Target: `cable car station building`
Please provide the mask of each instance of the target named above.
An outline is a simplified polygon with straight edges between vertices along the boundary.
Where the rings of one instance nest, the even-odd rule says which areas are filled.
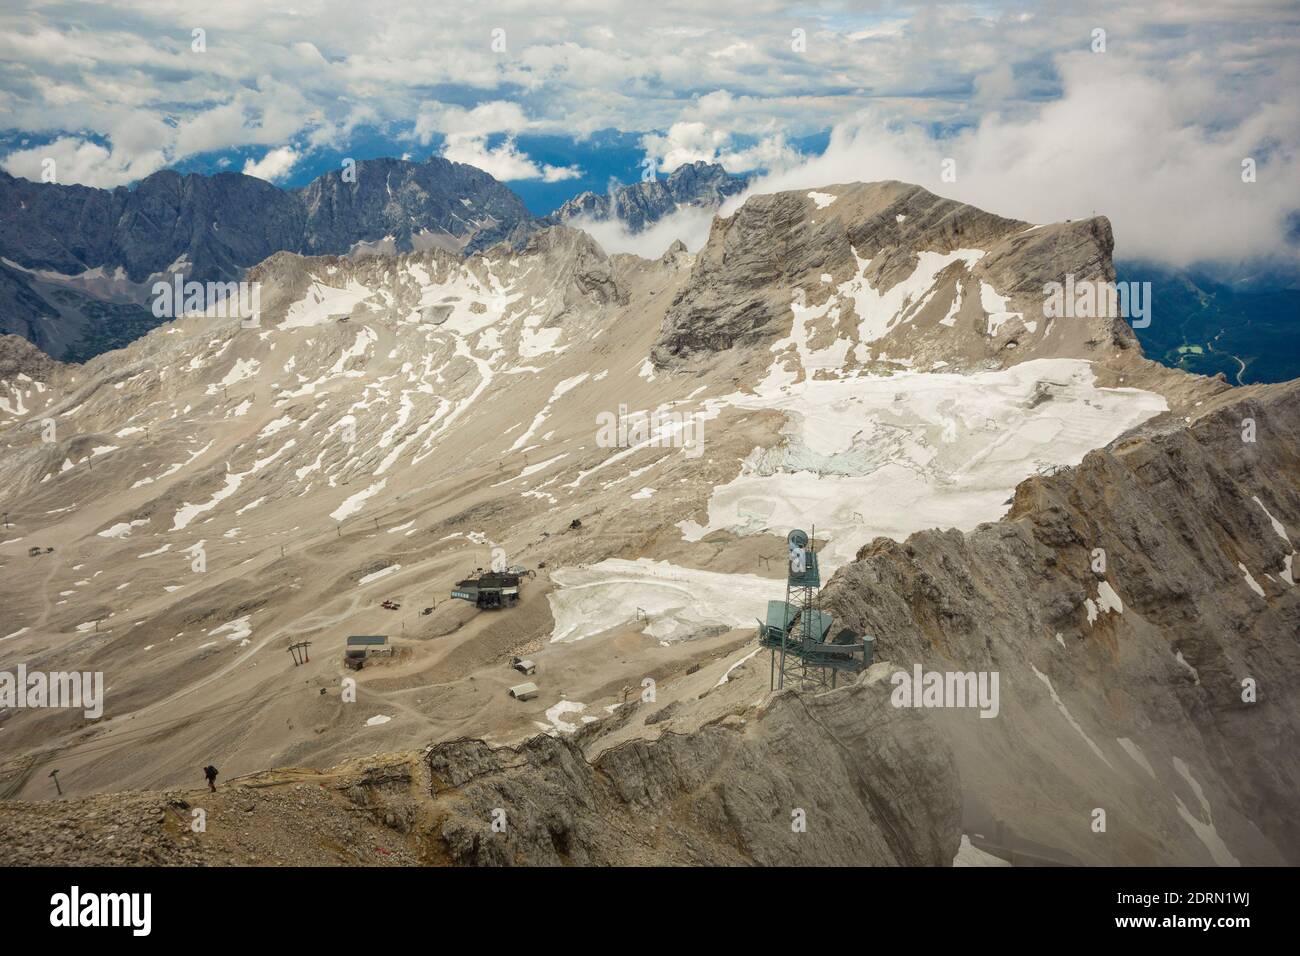
[[[451,593],[451,598],[465,600],[482,609],[493,609],[513,606],[519,599],[520,575],[516,573],[492,571],[482,574],[476,578],[470,578],[457,582]]]

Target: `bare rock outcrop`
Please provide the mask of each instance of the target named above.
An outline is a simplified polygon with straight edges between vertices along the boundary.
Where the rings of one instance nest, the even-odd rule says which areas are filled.
[[[0,380],[17,378],[20,374],[44,382],[53,377],[62,366],[26,339],[16,335],[0,335]]]
[[[1075,280],[1114,281],[1113,236],[1104,216],[1082,221],[1034,226],[935,195],[918,186],[888,181],[824,187],[826,191],[792,191],[751,197],[730,218],[715,218],[709,239],[696,258],[691,274],[667,313],[651,357],[660,367],[692,367],[708,363],[718,352],[768,343],[789,331],[792,300],[819,308],[830,300],[833,323],[843,331],[843,319],[874,324],[872,299],[906,287],[898,302],[890,301],[889,322],[862,342],[875,355],[909,359],[915,364],[942,359],[948,366],[1004,365],[1034,357],[1096,355],[1137,345],[1131,329],[1118,317],[1079,317],[1052,324],[1044,318],[1044,285],[1072,275]],[[935,256],[950,257],[933,276],[926,274]]]
[[[636,707],[571,737],[535,736],[514,747],[495,747],[475,738],[432,745],[423,755],[391,755],[360,760],[323,772],[289,769],[267,771],[208,792],[144,792],[100,795],[55,803],[0,803],[0,865],[107,864],[217,865],[255,863],[517,865],[602,864],[637,865],[947,865],[958,849],[960,812],[954,759],[925,713],[892,708],[880,667],[855,684],[815,696],[786,689],[756,705],[725,705],[731,712],[695,727],[637,734],[600,751],[603,735],[641,717]],[[191,827],[195,807],[203,810],[205,830]],[[765,674],[737,692],[751,695]]]
[[[898,711],[888,704],[888,687],[877,673],[855,685],[819,695],[783,691],[744,718],[734,714],[690,733],[666,732],[654,740],[636,738],[612,747],[588,764],[578,741],[537,736],[517,748],[489,748],[480,741],[455,741],[432,748],[428,755],[437,805],[448,810],[440,831],[453,862],[465,864],[580,864],[947,865],[957,850],[959,814],[952,757],[919,712]],[[505,832],[492,831],[495,809],[504,810]],[[793,829],[795,813],[807,821],[805,832]]]
[[[1048,859],[1103,864],[1295,864],[1300,843],[1300,759],[1300,589],[1292,583],[1300,522],[1300,382],[1241,390],[1220,397],[1188,427],[1141,429],[1090,455],[1076,468],[1022,482],[1007,518],[969,532],[926,530],[901,543],[878,538],[835,576],[825,595],[838,620],[877,637],[879,650],[903,670],[998,672],[1002,706],[993,720],[969,711],[935,711],[958,757],[968,832],[1001,833],[1003,848],[1031,847]],[[1105,833],[1092,827],[1097,809],[1106,811]]]
[[[568,223],[574,220],[589,219],[600,221],[613,219],[623,223],[631,232],[639,232],[684,207],[714,209],[727,198],[743,191],[749,177],[728,174],[722,165],[700,161],[680,165],[663,179],[654,179],[616,187],[604,195],[586,191],[568,200],[546,219],[551,222]]]

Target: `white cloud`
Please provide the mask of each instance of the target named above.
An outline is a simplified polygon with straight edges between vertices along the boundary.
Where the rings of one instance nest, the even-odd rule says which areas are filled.
[[[130,183],[159,170],[166,164],[160,151],[143,150],[132,156],[116,149],[110,150],[96,143],[75,137],[63,137],[43,146],[13,151],[0,160],[0,167],[11,174],[38,182],[43,181],[47,161],[53,160],[54,182],[82,184],[100,188],[112,188]]]
[[[1114,226],[1117,256],[1147,258],[1179,266],[1198,261],[1274,257],[1286,248],[1287,213],[1300,207],[1300,117],[1286,101],[1257,104],[1254,113],[1233,126],[1218,125],[1224,91],[1208,83],[1198,87],[1160,83],[1144,74],[1140,65],[1116,55],[1079,54],[1059,60],[1065,96],[1017,119],[989,113],[974,126],[950,138],[937,139],[918,125],[898,125],[878,111],[868,111],[835,128],[826,152],[797,167],[754,182],[751,193],[810,188],[848,182],[893,179],[909,182],[997,213],[1036,223],[1107,215]],[[1255,184],[1241,181],[1241,161],[1255,157],[1259,171]],[[943,182],[940,167],[945,157],[956,160],[956,182]],[[1295,249],[1283,254],[1295,261]]]
[[[246,162],[242,171],[244,175],[253,176],[271,182],[276,182],[285,178],[300,159],[300,154],[291,147],[280,147],[268,151],[261,160],[255,161],[250,158]]]
[[[435,133],[468,137],[484,137],[494,133],[518,133],[536,125],[529,122],[518,104],[507,101],[491,101],[468,109],[436,103],[424,104],[416,120],[414,134],[422,144],[427,145]]]
[[[629,253],[648,259],[656,259],[662,256],[675,241],[680,239],[690,252],[696,252],[703,246],[708,237],[714,215],[713,211],[694,207],[683,207],[640,232],[632,232],[620,220],[594,220],[587,217],[577,217],[566,224],[572,227],[581,229],[593,237],[608,254]]]
[[[437,103],[424,104],[417,117],[412,135],[423,144],[428,144],[439,133],[445,138],[442,154],[448,160],[474,165],[502,181],[541,179],[547,183],[579,178],[582,174],[578,167],[559,167],[535,162],[516,145],[515,133],[544,128],[547,124],[530,121],[518,104],[507,101],[491,101],[469,109]],[[508,136],[495,147],[488,147],[488,137],[502,133]]]
[[[581,178],[582,173],[581,168],[576,166],[559,167],[547,164],[542,164],[542,180],[549,183]]]
[[[1243,1],[1216,5],[1102,0],[1079,7],[1053,2],[1049,15],[1024,13],[1024,3],[920,4],[889,10],[857,2],[797,13],[774,0],[649,4],[636,0],[554,5],[539,16],[513,0],[480,0],[452,17],[430,17],[424,0],[393,0],[370,8],[350,0],[314,0],[294,8],[275,0],[225,0],[205,54],[190,49],[191,14],[181,0],[123,0],[117,5],[11,0],[0,11],[0,109],[7,128],[54,143],[38,149],[23,144],[0,161],[11,173],[40,176],[40,158],[54,156],[61,181],[117,186],[200,153],[241,148],[311,150],[348,147],[361,122],[425,144],[443,140],[448,156],[483,165],[500,178],[559,181],[579,174],[573,166],[549,166],[524,153],[513,138],[543,132],[582,137],[606,128],[650,134],[645,147],[664,173],[695,158],[719,161],[732,171],[804,169],[813,186],[893,175],[1010,215],[1039,219],[1104,213],[1112,217],[1120,250],[1162,249],[1168,257],[1242,257],[1280,246],[1280,221],[1299,206],[1294,160],[1300,143],[1292,91],[1300,86],[1300,27],[1292,3]],[[838,130],[827,158],[797,158],[791,143],[834,126]],[[1259,182],[1228,185],[1246,154],[1259,163]],[[934,160],[950,154],[959,161],[958,182],[939,183]],[[1091,29],[1109,29],[1108,53],[1087,54]],[[497,25],[507,29],[508,52],[493,53],[486,39]],[[793,50],[789,31],[796,24],[807,31],[806,49]],[[430,89],[457,105],[429,104]],[[963,130],[939,142],[933,130]]]
[[[783,134],[775,133],[762,138],[752,146],[742,147],[737,145],[732,130],[701,121],[681,121],[673,124],[665,134],[651,133],[642,137],[641,145],[647,157],[654,160],[658,171],[668,173],[683,165],[700,161],[718,163],[732,173],[748,172],[757,169],[778,170],[793,166],[803,157],[788,145]],[[709,107],[715,106],[718,101],[714,100]]]
[[[495,178],[502,181],[540,179],[546,182],[553,182],[580,177],[581,171],[576,167],[558,167],[537,163],[518,149],[513,138],[507,138],[494,148],[489,148],[485,137],[455,134],[448,137],[442,155],[450,161],[470,164],[487,172]]]

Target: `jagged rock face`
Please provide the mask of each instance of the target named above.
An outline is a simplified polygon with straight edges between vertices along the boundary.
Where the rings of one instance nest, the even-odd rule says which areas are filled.
[[[476,252],[504,238],[520,223],[533,219],[517,195],[486,173],[474,167],[433,156],[421,165],[389,158],[358,161],[355,182],[344,181],[342,170],[328,172],[297,192],[305,208],[305,234],[299,247],[283,247],[310,254],[342,254],[358,243],[376,242],[392,236],[393,251],[409,251],[434,245]]]
[[[46,380],[54,375],[58,365],[54,360],[22,337],[11,335],[0,335],[0,380],[16,379],[18,375],[25,375],[34,379]]]
[[[587,191],[565,202],[550,218],[556,222],[565,223],[581,218],[600,220],[617,219],[634,232],[638,232],[683,207],[716,208],[727,198],[743,191],[748,182],[747,177],[730,175],[721,165],[698,161],[677,168],[665,178],[618,187],[605,196]]]
[[[1145,430],[1089,455],[1078,469],[1022,482],[1008,517],[970,533],[926,531],[899,543],[879,538],[837,574],[825,592],[826,605],[849,626],[877,637],[877,653],[908,674],[918,661],[927,670],[1000,672],[1001,713],[985,720],[972,711],[945,711],[941,722],[957,756],[967,814],[965,830],[991,836],[1001,828],[1003,846],[1053,858],[1097,864],[1299,863],[1300,721],[1300,590],[1292,583],[1300,518],[1300,382],[1230,393],[1188,428]],[[1107,811],[1106,833],[1091,830],[1095,808]],[[1243,680],[1255,681],[1258,702],[1243,702]],[[1258,440],[1243,442],[1243,420],[1254,420]]]
[[[952,758],[921,714],[890,708],[886,683],[866,681],[822,696],[777,695],[746,720],[733,715],[686,733],[668,731],[654,740],[634,739],[605,750],[589,764],[578,740],[536,737],[517,748],[492,749],[473,739],[434,746],[428,756],[439,815],[446,813],[439,831],[452,861],[459,864],[575,864],[948,865],[961,837]],[[491,830],[494,808],[505,808],[508,827],[503,834]],[[806,830],[792,829],[794,811],[802,809]]]
[[[4,227],[0,234],[0,254],[26,268],[50,270],[71,275],[100,267],[110,273],[121,267],[130,281],[140,283],[185,258],[185,273],[199,280],[227,278],[281,249],[298,247],[305,221],[297,198],[262,180],[235,173],[221,173],[210,177],[164,170],[145,178],[133,189],[102,190],[73,185],[39,184],[0,173],[0,208]]]
[[[271,776],[279,787],[219,785],[217,792],[135,791],[53,803],[5,803],[0,810],[0,862],[8,866],[92,865],[97,866],[169,866],[274,865],[411,866],[420,863],[419,855],[402,844],[401,831],[408,823],[390,810],[374,815],[359,812],[353,796],[385,791],[404,772],[409,776],[409,760],[375,764],[337,781],[306,770]],[[201,809],[214,825],[201,834],[192,830],[195,809]]]
[[[0,334],[19,336],[52,352],[50,340],[44,332],[40,318],[53,312],[49,303],[32,287],[28,277],[20,271],[0,263],[0,317]],[[61,350],[54,354],[62,354]]]
[[[532,218],[516,194],[479,169],[434,157],[420,164],[394,159],[362,160],[355,165],[355,182],[344,182],[342,170],[326,173],[301,190],[285,191],[254,177],[230,172],[207,176],[165,170],[145,178],[135,187],[110,190],[36,183],[0,173],[1,255],[25,268],[50,270],[70,275],[99,267],[110,273],[121,266],[129,280],[139,283],[185,259],[185,276],[202,281],[231,278],[278,251],[341,255],[357,244],[395,237],[395,251],[412,251],[419,232],[445,233],[444,241],[481,249],[505,236],[518,222]]]
[[[715,220],[707,243],[698,255],[690,279],[670,308],[652,355],[659,367],[707,364],[718,352],[764,345],[786,331],[792,302],[811,310],[810,321],[819,323],[828,348],[841,341],[858,364],[890,356],[917,365],[940,360],[953,367],[1003,365],[1033,357],[1074,355],[1128,347],[1136,341],[1126,324],[1114,318],[1051,320],[1044,316],[1044,285],[1070,274],[1085,280],[1113,280],[1111,231],[1105,218],[1035,227],[936,196],[919,187],[891,181],[753,196],[729,218]]]
[[[255,863],[433,865],[948,865],[960,842],[960,805],[953,757],[925,713],[891,708],[882,670],[853,685],[817,697],[786,691],[758,705],[731,704],[728,713],[697,726],[637,737],[599,749],[604,736],[642,718],[644,709],[634,702],[617,718],[572,737],[535,736],[515,747],[495,747],[468,737],[430,746],[422,755],[385,755],[323,771],[275,770],[218,789],[218,793],[143,792],[60,801],[56,804],[10,803],[0,805],[0,864],[25,865],[36,863],[211,865]],[[213,825],[202,835],[189,832],[186,811],[204,806]]]
[[[539,257],[557,265],[551,275],[553,287],[562,290],[562,296],[548,308],[545,324],[573,310],[591,311],[627,305],[627,295],[618,287],[610,259],[596,242],[584,232],[566,228],[549,228],[534,235],[523,250],[523,255]]]
[[[17,333],[59,356],[110,319],[121,326],[148,317],[136,307],[146,302],[152,280],[175,272],[202,282],[240,278],[245,270],[282,250],[311,255],[397,253],[436,248],[472,254],[503,241],[520,251],[549,223],[563,223],[581,214],[618,218],[639,230],[682,206],[714,207],[744,188],[746,180],[707,162],[682,166],[665,179],[620,188],[611,196],[581,195],[544,221],[533,216],[515,193],[482,170],[433,156],[421,164],[390,158],[357,161],[350,182],[341,170],[327,172],[302,189],[285,191],[257,178],[231,172],[208,176],[164,170],[129,188],[109,190],[31,182],[0,172],[0,255],[19,267],[0,266],[0,333]],[[106,348],[125,344],[104,335]]]

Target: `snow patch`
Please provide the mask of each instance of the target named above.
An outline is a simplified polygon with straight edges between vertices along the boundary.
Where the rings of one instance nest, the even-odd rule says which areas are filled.
[[[565,714],[581,714],[586,708],[586,703],[566,700],[562,700],[546,710],[546,716],[553,728],[561,733],[575,733],[581,725],[564,719]],[[594,722],[597,718],[585,715],[581,717],[582,724]]]
[[[1262,598],[1266,597],[1266,593],[1243,563],[1238,562],[1238,566],[1245,578],[1246,583],[1256,594]]]
[[[1090,738],[1068,710],[1057,693],[1049,678],[1030,663],[1031,669],[1047,688],[1054,704],[1070,725],[1083,739],[1094,753],[1109,767],[1109,761],[1099,747]]]
[[[149,519],[137,519],[132,521],[119,523],[112,526],[102,531],[98,532],[98,536],[105,538],[113,538],[120,539],[129,537],[134,528],[149,524]]]
[[[226,633],[226,639],[231,641],[242,640],[251,637],[252,629],[250,621],[251,615],[246,615],[206,632],[210,636],[215,636]]]
[[[1187,764],[1178,757],[1173,757],[1173,763],[1177,771],[1189,785],[1197,799],[1204,820],[1190,812],[1179,796],[1175,795],[1176,804],[1180,816],[1192,829],[1209,851],[1216,864],[1220,866],[1241,866],[1240,862],[1230,851],[1218,833],[1213,823],[1211,807],[1198,781],[1193,777]]]
[[[633,627],[647,615],[646,635],[665,642],[685,638],[705,627],[723,625],[731,628],[754,625],[757,609],[783,589],[783,581],[749,574],[728,574],[690,569],[646,558],[634,560],[607,559],[589,567],[556,569],[551,578],[559,587],[548,595],[555,624],[551,642],[574,642],[619,626]]]
[[[358,581],[358,586],[363,586],[379,579],[383,578],[400,570],[401,564],[394,564],[363,576]]]
[[[1130,738],[1116,738],[1118,742],[1128,755],[1154,779],[1156,778],[1155,771],[1138,746]]]
[[[367,488],[352,495],[343,502],[340,506],[330,513],[330,517],[338,523],[362,510],[366,501],[384,488],[387,482],[386,478],[372,484]]]

